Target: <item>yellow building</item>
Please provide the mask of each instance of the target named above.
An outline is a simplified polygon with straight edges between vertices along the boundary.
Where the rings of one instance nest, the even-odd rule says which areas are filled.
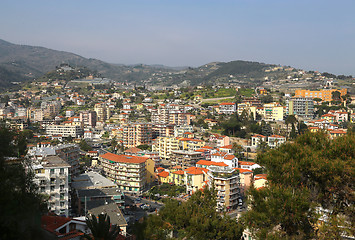
[[[157,176],[160,184],[161,183],[168,183],[170,182],[169,175],[170,175],[169,172],[165,171],[163,171],[157,174]]]
[[[170,183],[172,183],[176,185],[184,185],[185,177],[185,172],[181,170],[176,170],[178,171],[170,172],[169,176],[170,178]]]
[[[342,94],[340,95],[343,96],[347,94],[347,89],[345,88],[343,88],[339,90],[337,89],[322,89],[318,91],[313,91],[301,89],[295,90],[295,96],[298,97],[302,97],[319,98],[323,100],[321,101],[332,101],[332,92],[337,91],[338,91]]]
[[[146,161],[146,166],[145,164],[146,170],[146,179],[147,183],[150,183],[154,181],[155,179],[155,161],[153,159],[149,158]]]
[[[267,174],[258,174],[254,176],[254,186],[256,189],[261,188],[266,186],[267,182]]]
[[[172,151],[180,150],[179,149],[179,140],[175,137],[158,137],[155,142],[152,146],[152,150],[155,151],[159,152],[159,154],[160,158],[167,159],[168,159],[171,157]]]
[[[280,104],[274,103],[270,103],[268,104],[264,104],[264,116],[265,120],[272,121],[283,121],[284,115],[286,111],[285,107],[278,105]]]
[[[204,145],[205,147],[205,142],[199,139],[187,138],[180,138],[179,141],[180,150],[193,151],[194,151],[203,147]]]
[[[204,168],[195,167],[191,167],[186,169],[185,170],[185,184],[187,189],[187,193],[191,195],[192,194],[198,190],[202,189],[202,187],[206,185],[206,182],[207,178],[206,174],[208,170]]]

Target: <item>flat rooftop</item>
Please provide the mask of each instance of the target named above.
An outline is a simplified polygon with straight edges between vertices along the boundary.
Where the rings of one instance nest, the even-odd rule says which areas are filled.
[[[76,189],[86,189],[105,188],[116,188],[117,186],[114,182],[108,179],[96,172],[90,171],[91,172],[84,173],[79,175],[79,176],[72,179],[72,187]]]

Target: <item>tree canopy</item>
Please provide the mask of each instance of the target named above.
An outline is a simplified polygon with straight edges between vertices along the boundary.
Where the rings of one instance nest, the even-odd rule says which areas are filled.
[[[187,202],[181,202],[174,200],[168,200],[163,208],[159,211],[159,215],[151,215],[145,220],[144,239],[167,239],[173,235],[177,238],[182,239],[184,238],[189,239],[203,240],[208,239],[240,239],[243,229],[239,223],[225,215],[220,215],[220,213],[216,212],[216,194],[214,190],[205,188],[203,191],[196,191]]]
[[[287,143],[258,156],[257,162],[267,169],[268,177],[268,186],[262,189],[250,189],[250,202],[251,210],[247,212],[243,218],[245,223],[259,239],[310,239],[316,237],[323,239],[340,239],[342,234],[347,233],[354,235],[355,220],[354,207],[355,197],[354,193],[355,173],[355,135],[351,134],[331,140],[324,132],[312,133],[308,132],[295,139],[294,143]],[[319,218],[328,219],[319,227]]]
[[[42,231],[40,225],[41,213],[47,210],[46,205],[44,202],[44,197],[38,193],[38,187],[33,181],[33,175],[30,171],[26,171],[26,162],[23,157],[26,149],[26,140],[23,134],[7,128],[3,125],[0,125],[0,190],[1,194],[0,201],[0,210],[1,214],[0,225],[0,239],[43,239]]]

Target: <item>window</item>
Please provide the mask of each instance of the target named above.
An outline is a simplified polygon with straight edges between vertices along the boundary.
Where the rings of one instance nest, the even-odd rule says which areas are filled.
[[[44,191],[45,193],[45,187],[41,187],[40,191],[43,193]]]
[[[54,174],[55,172],[55,170],[54,169],[50,169],[50,174]]]
[[[60,173],[61,175],[64,174],[64,168],[60,168]]]

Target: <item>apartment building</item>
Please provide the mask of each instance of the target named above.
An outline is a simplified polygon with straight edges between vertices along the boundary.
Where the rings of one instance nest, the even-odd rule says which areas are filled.
[[[49,210],[53,212],[58,215],[64,215],[68,218],[69,214],[70,198],[69,193],[69,169],[71,166],[61,158],[57,156],[47,156],[38,164],[31,165],[35,175],[34,180],[36,184],[38,184],[40,193],[50,196],[48,203]]]
[[[208,170],[204,168],[194,167],[190,167],[186,169],[185,170],[185,178],[184,182],[186,187],[187,193],[191,195],[198,190],[202,189],[206,184],[205,181],[207,180],[207,176],[206,174]]]
[[[82,122],[84,127],[95,127],[96,125],[97,115],[95,111],[82,111],[84,112],[80,112],[80,122]]]
[[[161,159],[165,159],[166,160],[170,159],[172,152],[175,151],[179,150],[179,142],[178,138],[174,137],[158,137],[155,141],[152,146],[152,151],[156,151],[158,152]]]
[[[148,123],[128,123],[123,125],[122,126],[122,135],[123,145],[128,148],[135,147],[141,145],[148,145],[152,143],[152,124]]]
[[[146,165],[148,159],[144,157],[133,156],[127,155],[118,155],[111,153],[107,153],[100,156],[99,160],[105,174],[105,176],[116,183],[122,191],[125,191],[137,193],[141,193],[143,190],[147,182],[147,172],[151,172],[151,174],[154,174],[154,164],[150,164],[148,171]]]
[[[189,151],[194,151],[203,147],[204,145],[205,147],[205,142],[203,140],[191,138],[179,138],[179,149]]]
[[[68,137],[70,136],[74,138],[79,138],[77,137],[83,136],[83,129],[79,126],[73,125],[75,126],[67,125],[50,125],[46,126],[46,134],[51,136],[56,135],[62,135],[62,137]]]
[[[339,91],[342,97],[343,96],[347,94],[347,89],[345,88],[341,88],[343,89],[322,89],[318,91],[312,91],[303,89],[299,89],[295,90],[295,95],[296,97],[311,98],[319,98],[323,100],[321,101],[327,101],[329,102],[333,100],[332,97],[332,92]]]
[[[239,172],[235,169],[229,167],[221,166],[209,166],[207,174],[208,178],[208,183],[210,187],[214,186],[214,187],[217,192],[217,205],[216,207],[218,211],[223,211],[231,209],[235,209],[238,205],[240,200],[240,181]]]
[[[186,132],[193,132],[193,126],[191,125],[183,125],[179,126],[174,126],[174,136],[177,137],[183,137],[183,134]]]
[[[174,125],[170,124],[153,124],[152,129],[153,139],[160,136],[164,137],[169,136],[173,136],[174,134]]]
[[[108,119],[109,119],[111,115],[111,111],[109,107],[104,103],[98,103],[94,105],[94,110],[96,113],[97,121],[101,121],[104,122]]]
[[[264,104],[264,112],[263,116],[265,121],[283,121],[286,110],[284,107],[276,103],[267,103],[269,104]]]
[[[167,105],[163,104],[161,104],[156,110],[152,111],[151,120],[153,124],[163,124],[184,125],[190,125],[191,121],[191,115],[187,113],[185,113],[185,109],[181,106],[174,104]]]
[[[227,102],[223,102],[225,103],[220,103],[219,106],[219,113],[222,114],[231,115],[235,113],[237,109],[236,110],[236,105],[235,103]]]
[[[289,115],[296,115],[300,118],[307,119],[312,119],[314,115],[314,105],[313,100],[312,98],[296,97],[292,97],[286,101],[287,108],[286,109],[286,114]]]
[[[73,177],[79,174],[79,165],[80,151],[79,147],[75,144],[60,144],[56,146],[50,146],[50,143],[41,143],[36,146],[29,148],[27,155],[34,161],[38,161],[40,162],[45,158],[49,156],[58,156],[68,164],[70,165],[69,174],[70,177]]]

